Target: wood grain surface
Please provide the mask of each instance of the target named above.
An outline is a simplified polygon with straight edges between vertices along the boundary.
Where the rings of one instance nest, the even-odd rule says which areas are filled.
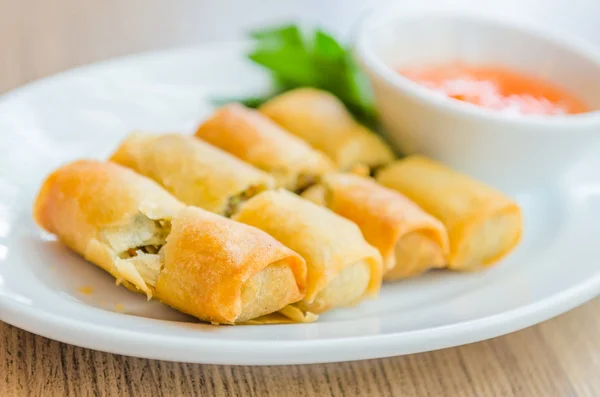
[[[102,353],[51,341],[0,322],[0,396],[182,396],[187,395],[210,396],[488,396],[600,396],[600,298],[555,319],[509,335],[470,345],[428,353],[385,359],[322,365],[263,367],[196,365],[147,360]],[[67,68],[117,55],[173,45],[186,45],[203,40],[194,36],[195,19],[189,17],[190,13],[201,12],[202,1],[114,0],[0,0],[0,92]]]

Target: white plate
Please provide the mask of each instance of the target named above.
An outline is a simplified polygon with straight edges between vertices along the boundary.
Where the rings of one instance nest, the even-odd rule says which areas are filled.
[[[179,313],[116,286],[112,278],[57,243],[53,237],[40,231],[31,219],[31,203],[44,176],[60,164],[79,157],[105,158],[123,136],[133,129],[191,132],[202,117],[210,113],[209,97],[255,92],[267,88],[267,78],[243,60],[243,45],[234,44],[140,55],[75,70],[27,86],[0,99],[0,320],[53,339],[98,350],[141,357],[190,362],[230,364],[298,364],[374,358],[432,350],[487,339],[529,326],[571,309],[596,295],[600,290],[600,273],[597,250],[600,222],[600,160],[583,159],[557,184],[535,188],[515,195],[525,210],[525,240],[508,259],[489,271],[475,274],[432,273],[409,281],[384,286],[380,298],[353,308],[324,314],[317,323],[301,325],[219,327],[196,323]]]

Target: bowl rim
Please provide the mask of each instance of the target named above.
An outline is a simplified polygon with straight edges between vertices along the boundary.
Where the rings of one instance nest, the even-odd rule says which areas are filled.
[[[600,109],[576,114],[558,115],[534,115],[516,116],[449,98],[423,86],[401,75],[387,65],[375,52],[369,42],[369,35],[374,29],[398,23],[405,19],[440,17],[447,18],[458,18],[491,24],[503,29],[511,29],[519,33],[533,36],[537,38],[571,50],[577,56],[585,59],[596,65],[600,71],[600,48],[583,39],[563,32],[559,33],[554,30],[517,18],[477,11],[444,7],[409,7],[396,5],[392,7],[381,7],[364,16],[357,24],[352,45],[352,50],[362,67],[363,71],[375,75],[397,91],[406,92],[420,100],[446,112],[453,112],[464,116],[491,122],[547,127],[554,131],[558,127],[582,127],[600,124]]]

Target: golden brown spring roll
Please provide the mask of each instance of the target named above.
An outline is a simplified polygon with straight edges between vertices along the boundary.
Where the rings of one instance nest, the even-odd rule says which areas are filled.
[[[208,322],[230,324],[246,321],[277,311],[289,304],[302,299],[306,280],[306,267],[303,258],[267,234],[259,230],[194,207],[186,207],[153,181],[117,164],[92,161],[77,161],[61,167],[46,179],[34,204],[34,218],[43,228],[57,236],[62,242],[89,261],[104,269],[131,290],[147,294],[148,298],[154,297],[178,310]]]
[[[379,250],[383,258],[385,271],[384,280],[394,280],[417,275],[431,268],[440,268],[448,264],[448,235],[445,227],[441,222],[425,212],[416,204],[398,192],[387,188],[377,183],[371,178],[350,174],[327,174],[320,183],[308,189],[303,196],[320,205],[324,205],[333,211],[357,224],[368,242]]]
[[[176,197],[187,204],[196,206],[221,215],[230,216],[241,202],[264,190],[275,188],[275,181],[270,175],[211,145],[190,136],[176,134],[156,135],[134,133],[125,139],[110,160],[130,168],[158,182]]]
[[[315,148],[321,151],[333,159],[339,168],[345,171],[350,170],[357,166],[365,165],[373,169],[384,165],[394,160],[394,154],[387,144],[378,136],[368,129],[354,120],[341,101],[331,94],[324,91],[311,88],[299,88],[277,96],[261,106],[260,111],[293,134],[303,139]]]
[[[222,149],[264,171],[274,176],[279,186],[294,191],[299,191],[312,184],[323,174],[334,170],[334,165],[326,156],[312,148],[303,141],[283,129],[266,117],[255,110],[249,109],[239,104],[231,104],[218,109],[212,117],[199,126],[196,132],[196,137]]]
[[[379,252],[365,241],[358,227],[350,221],[339,216],[325,208],[316,205],[290,192],[281,190],[263,192],[244,203],[233,219],[259,228],[300,254],[307,262],[307,286],[305,299],[282,312],[298,321],[311,313],[321,313],[332,308],[353,305],[368,296],[375,296],[379,291],[382,278],[382,261]]]
[[[519,206],[512,200],[497,190],[454,171],[441,164],[422,156],[414,155],[398,161],[377,173],[377,180],[384,185],[399,191],[414,201],[426,211],[442,221],[448,230],[450,239],[450,250],[449,267],[454,270],[474,270],[491,265],[509,253],[517,244],[521,238],[522,224],[522,216]]]

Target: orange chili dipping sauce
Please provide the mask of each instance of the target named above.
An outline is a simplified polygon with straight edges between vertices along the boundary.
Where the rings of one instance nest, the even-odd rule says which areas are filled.
[[[536,77],[519,73],[504,67],[477,67],[454,63],[415,69],[398,69],[400,74],[421,85],[452,98],[486,108],[514,114],[527,115],[558,115],[584,113],[590,110],[584,103],[575,96],[552,83]]]

